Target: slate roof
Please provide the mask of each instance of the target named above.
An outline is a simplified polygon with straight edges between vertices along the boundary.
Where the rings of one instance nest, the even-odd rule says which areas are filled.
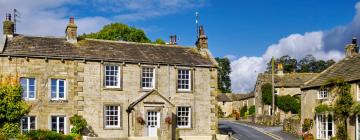
[[[300,87],[300,86],[314,77],[318,75],[318,73],[284,73],[281,77],[281,75],[274,74],[274,79],[275,87]],[[257,80],[257,84],[271,83],[272,81],[272,79],[271,74],[265,73],[260,73],[258,76]]]
[[[231,98],[229,98],[227,93],[220,93],[216,98],[218,102],[231,102],[232,101]]]
[[[320,74],[304,84],[302,87],[303,88],[308,88],[319,87],[325,84],[327,80],[331,79],[332,78],[341,78],[348,82],[356,81],[360,80],[360,55],[356,55],[356,56],[349,58],[342,59],[342,60],[334,64],[322,72]]]
[[[58,58],[67,59],[81,59],[101,61],[131,62],[138,63],[161,64],[196,66],[213,67],[215,64],[208,58],[203,57],[195,47],[185,47],[174,45],[161,45],[146,43],[123,42],[117,41],[110,41],[91,39],[85,39],[79,40],[77,44],[73,44],[66,42],[66,38],[54,37],[40,37],[32,36],[16,35],[11,39],[7,39],[3,53],[0,52],[0,56],[13,56]]]
[[[252,93],[242,94],[232,94],[232,100],[235,101],[239,101],[251,98],[254,98],[255,97],[253,91]]]

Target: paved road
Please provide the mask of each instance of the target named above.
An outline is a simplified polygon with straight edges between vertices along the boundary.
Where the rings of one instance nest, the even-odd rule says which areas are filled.
[[[273,138],[258,131],[254,129],[247,126],[236,123],[230,121],[220,120],[219,123],[219,128],[220,132],[224,134],[228,134],[228,132],[231,132],[235,138],[236,138],[240,140],[274,140]]]

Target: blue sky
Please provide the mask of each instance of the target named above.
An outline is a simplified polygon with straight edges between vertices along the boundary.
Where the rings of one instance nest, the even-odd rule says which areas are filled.
[[[22,34],[52,36],[63,36],[66,25],[70,16],[75,16],[79,34],[99,31],[102,26],[114,22],[120,22],[143,29],[151,39],[161,38],[168,41],[169,35],[175,34],[180,38],[179,45],[193,46],[195,41],[195,11],[201,12],[199,22],[204,25],[205,31],[209,38],[209,47],[214,56],[231,58],[232,73],[230,75],[232,82],[232,88],[234,92],[242,93],[252,91],[257,75],[265,70],[267,62],[273,57],[280,57],[284,55],[289,55],[295,58],[300,59],[308,54],[312,54],[318,59],[330,59],[339,60],[343,58],[344,46],[351,41],[352,37],[360,38],[360,2],[353,0],[228,0],[224,1],[216,0],[0,0],[0,14],[4,15],[14,7],[21,12],[21,22],[17,27],[18,33]]]

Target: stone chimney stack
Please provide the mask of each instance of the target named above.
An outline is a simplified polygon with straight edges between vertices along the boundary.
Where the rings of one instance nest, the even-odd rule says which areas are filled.
[[[359,48],[357,44],[357,40],[356,37],[353,37],[352,42],[351,44],[346,45],[345,50],[345,57],[347,58],[352,57],[358,54],[359,52]]]
[[[196,45],[199,50],[204,49],[208,49],[208,39],[206,35],[205,34],[203,26],[200,26],[199,29],[199,36],[196,42]]]
[[[70,17],[69,22],[67,26],[65,31],[66,35],[66,38],[68,42],[73,43],[77,43],[77,26],[74,21],[74,17]]]
[[[281,75],[280,76],[284,75],[283,70],[283,64],[282,63],[278,63],[277,66],[277,75]]]
[[[5,20],[3,22],[3,34],[9,37],[13,37],[14,33],[14,24],[11,20],[11,14],[7,13],[6,16]]]

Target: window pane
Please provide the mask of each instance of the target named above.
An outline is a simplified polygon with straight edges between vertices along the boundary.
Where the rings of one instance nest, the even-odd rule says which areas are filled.
[[[52,131],[56,131],[57,133],[57,117],[53,117],[55,116],[51,117],[51,129]]]
[[[21,124],[22,128],[21,128],[23,133],[26,132],[28,132],[28,117],[22,117],[21,120]]]
[[[55,79],[51,79],[51,98],[56,98],[57,86],[57,80]]]
[[[20,81],[23,92],[22,90],[22,96],[23,98],[27,98],[27,78],[20,78]]]
[[[34,117],[30,117],[30,128],[31,130],[35,130],[36,128],[36,118]]]

